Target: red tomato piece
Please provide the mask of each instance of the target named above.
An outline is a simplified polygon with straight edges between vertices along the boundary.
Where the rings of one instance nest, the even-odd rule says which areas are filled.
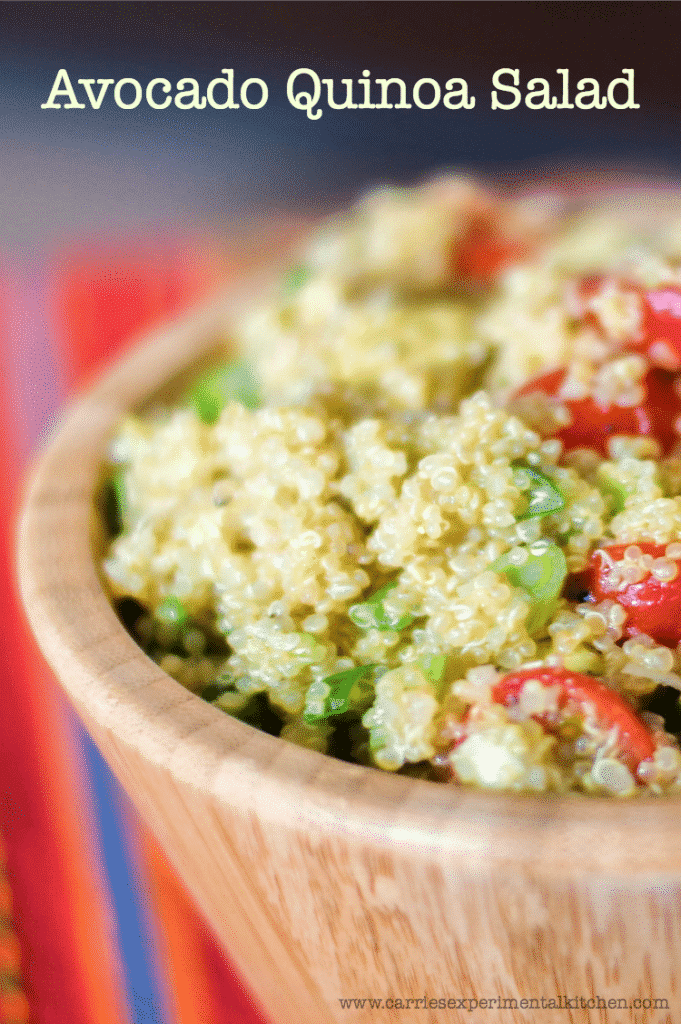
[[[627,610],[627,621],[624,632],[629,637],[642,633],[649,635],[657,642],[673,648],[681,641],[681,560],[675,560],[679,571],[675,578],[667,582],[659,580],[650,573],[641,580],[618,589],[609,583],[608,560],[621,561],[628,544],[619,544],[597,549],[591,554],[587,568],[573,578],[570,588],[574,594],[575,586],[588,593],[595,602],[607,599],[615,600]],[[642,542],[636,545],[642,552],[656,558],[665,557],[665,546]]]
[[[573,704],[578,714],[587,703],[595,709],[598,725],[604,729],[617,728],[623,758],[634,773],[642,761],[652,758],[655,752],[655,744],[652,734],[627,701],[596,678],[557,667],[542,667],[533,669],[525,669],[503,677],[492,689],[494,701],[509,708],[518,701],[521,690],[528,680],[536,679],[545,687],[560,685],[559,706],[561,710]],[[543,716],[534,716],[542,725],[550,725]]]
[[[681,289],[673,286],[643,292],[643,341],[639,343],[654,364],[677,370],[681,367]]]
[[[450,269],[453,277],[465,283],[480,286],[490,286],[502,270],[526,257],[533,247],[527,240],[505,237],[499,231],[492,220],[481,216],[473,219],[467,229],[454,245],[450,263]]]
[[[673,285],[650,289],[628,282],[619,282],[619,288],[626,293],[634,293],[640,295],[642,310],[642,319],[640,330],[624,343],[626,348],[646,355],[652,365],[672,371],[681,369],[681,287]],[[581,320],[605,337],[605,331],[598,315],[590,306],[590,302],[600,291],[607,279],[599,276],[593,276],[582,280],[577,287],[577,302]]]
[[[663,455],[668,454],[680,438],[674,426],[681,413],[681,397],[676,388],[676,376],[654,367],[642,379],[647,396],[643,404],[634,407],[602,406],[592,398],[560,400],[572,413],[572,424],[559,430],[554,435],[562,439],[565,450],[588,446],[607,458],[607,441],[612,435],[651,436],[659,442]],[[552,397],[556,396],[567,371],[561,368],[532,379],[519,390],[519,396],[542,392]]]
[[[599,317],[590,305],[592,299],[598,295],[607,279],[599,275],[593,275],[578,281],[574,290],[572,301],[576,304],[576,308],[572,310],[583,323],[597,331],[603,337],[605,333]]]

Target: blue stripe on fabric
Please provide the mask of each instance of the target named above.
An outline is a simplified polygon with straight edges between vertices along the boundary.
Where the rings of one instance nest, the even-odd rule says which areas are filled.
[[[78,722],[85,766],[92,789],[92,802],[98,833],[93,839],[109,885],[114,912],[117,919],[119,948],[122,956],[122,972],[127,989],[128,1000],[133,1024],[168,1024],[163,982],[156,967],[156,944],[146,901],[140,881],[140,857],[136,855],[134,838],[130,834],[123,802],[125,798],[120,786],[109,770],[91,739]]]

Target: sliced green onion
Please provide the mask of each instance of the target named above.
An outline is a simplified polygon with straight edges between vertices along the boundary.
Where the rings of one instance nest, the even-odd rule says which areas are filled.
[[[180,629],[180,642],[185,652],[190,656],[200,656],[205,652],[207,644],[207,638],[205,632],[189,622],[185,622]]]
[[[197,379],[189,390],[188,401],[204,422],[211,424],[216,421],[224,407],[232,401],[239,402],[249,409],[257,409],[261,403],[259,388],[251,369],[245,363],[234,361],[212,369]]]
[[[285,290],[290,292],[298,289],[311,277],[311,271],[308,266],[301,264],[291,269],[284,279],[284,286]]]
[[[353,623],[363,630],[373,628],[383,631],[400,631],[410,625],[414,620],[415,616],[407,613],[395,620],[394,616],[389,615],[384,604],[384,597],[398,585],[393,581],[377,591],[363,602],[351,606],[348,612],[349,617]]]
[[[244,693],[228,689],[217,695],[210,701],[221,710],[236,717],[245,711],[253,696],[252,694]]]
[[[129,505],[127,497],[125,482],[125,468],[121,467],[112,473],[106,482],[103,495],[104,505],[104,511],[106,522],[112,535],[116,536],[124,531],[128,524],[129,512]]]
[[[532,632],[542,627],[552,615],[567,575],[567,566],[564,553],[556,544],[546,541],[538,541],[529,546],[527,559],[519,566],[512,558],[512,552],[507,552],[489,566],[492,571],[505,575],[511,584],[525,591],[531,599],[531,611],[526,623],[527,632]]]
[[[597,675],[602,674],[602,660],[598,653],[587,649],[583,647],[578,647],[577,649],[563,658],[563,664],[566,669],[583,674],[590,674]]]
[[[522,462],[517,462],[512,464],[515,485],[525,492],[529,491],[528,498],[528,506],[525,512],[516,518],[520,521],[541,516],[542,517],[565,508],[565,498],[553,482],[543,474]],[[525,482],[529,477],[529,484]]]
[[[447,659],[445,655],[427,655],[420,659],[419,664],[424,673],[431,682],[435,684],[439,683],[442,679],[444,675]]]
[[[573,715],[562,720],[559,727],[559,735],[562,740],[573,741],[584,732],[584,721],[582,717],[578,715]]]
[[[322,720],[334,715],[341,714],[348,710],[350,693],[357,682],[372,673],[376,666],[372,664],[357,667],[343,671],[327,677],[323,681],[330,689],[325,699],[323,710],[319,713],[305,713],[304,717],[307,722],[312,722]]]
[[[211,703],[220,710],[242,721],[257,725],[261,729],[268,732],[278,733],[281,725],[280,719],[271,711],[265,695],[261,693],[243,692],[234,689],[229,683],[228,677],[220,677],[215,683],[208,686],[201,692],[201,697]]]
[[[200,695],[202,699],[208,702],[213,702],[219,697],[229,690],[233,683],[233,679],[218,677],[214,682],[209,684],[201,691]]]
[[[165,624],[179,626],[186,624],[189,617],[187,610],[179,599],[173,596],[168,596],[163,601],[156,609],[154,613],[156,619]]]
[[[626,500],[632,492],[624,485],[603,472],[602,467],[598,474],[598,482],[601,492],[607,500],[613,515],[618,514],[624,510]]]

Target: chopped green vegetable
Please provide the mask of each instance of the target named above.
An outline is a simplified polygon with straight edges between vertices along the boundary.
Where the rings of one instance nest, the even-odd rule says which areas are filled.
[[[316,636],[307,632],[301,632],[293,635],[297,637],[298,643],[292,652],[298,662],[302,664],[312,664],[320,661],[324,658],[326,651],[325,645],[321,644]]]
[[[618,514],[624,510],[626,500],[632,492],[621,483],[608,476],[602,472],[598,472],[599,486],[604,496],[607,500],[613,515]]]
[[[547,515],[560,510],[565,507],[565,500],[561,492],[550,479],[543,474],[521,462],[512,463],[514,481],[521,491],[528,492],[528,506],[525,512],[516,518],[519,521]]]
[[[341,714],[348,710],[350,693],[356,683],[372,673],[376,666],[371,664],[357,667],[343,671],[327,677],[322,681],[328,688],[322,711],[318,713],[305,712],[304,718],[308,723],[321,720],[331,716]]]
[[[286,291],[294,291],[301,287],[311,276],[311,272],[310,268],[302,264],[291,269],[284,280],[284,286]]]
[[[161,622],[170,625],[183,626],[188,620],[189,616],[182,602],[176,597],[168,595],[156,609],[154,613],[156,618]]]
[[[561,739],[565,741],[573,741],[584,732],[584,720],[578,715],[574,715],[562,720],[559,727],[559,734]]]
[[[266,696],[262,693],[246,692],[235,690],[232,685],[225,685],[226,676],[221,677],[222,681],[205,688],[200,696],[211,703],[220,710],[244,722],[255,725],[262,730],[276,736],[281,728],[281,719],[271,708]]]
[[[207,638],[205,632],[191,623],[185,622],[180,629],[180,642],[185,652],[191,656],[200,656],[205,652],[207,645]]]
[[[584,647],[579,647],[574,651],[563,658],[563,664],[566,669],[583,674],[593,674],[597,675],[602,674],[602,660],[597,652],[588,649]]]
[[[425,674],[430,681],[435,684],[439,683],[442,679],[444,675],[447,659],[445,655],[427,655],[420,659],[419,664]]]
[[[366,629],[374,628],[383,631],[400,631],[410,625],[414,621],[415,615],[406,614],[396,619],[388,614],[384,604],[384,599],[389,592],[397,586],[397,582],[392,582],[377,591],[363,602],[351,606],[348,612],[349,617],[359,628]]]
[[[246,710],[247,706],[252,699],[251,694],[230,690],[226,690],[214,697],[211,702],[222,711],[237,717]]]
[[[214,682],[208,685],[202,690],[200,695],[202,699],[208,702],[214,702],[220,696],[230,689],[233,681],[229,679],[225,680],[219,676]]]
[[[115,536],[124,531],[129,521],[129,507],[125,484],[125,468],[121,467],[113,472],[106,482],[103,497],[105,518],[111,534]]]
[[[224,407],[231,401],[237,401],[250,409],[259,408],[261,401],[258,384],[251,370],[245,363],[234,361],[209,370],[195,381],[189,391],[188,398],[190,404],[204,422],[211,424],[216,421]]]
[[[542,627],[552,615],[567,575],[567,566],[564,553],[556,544],[543,540],[530,545],[527,550],[527,558],[519,565],[514,552],[507,552],[488,567],[495,572],[503,573],[512,585],[523,589],[531,599],[531,611],[526,623],[527,632],[532,632]]]

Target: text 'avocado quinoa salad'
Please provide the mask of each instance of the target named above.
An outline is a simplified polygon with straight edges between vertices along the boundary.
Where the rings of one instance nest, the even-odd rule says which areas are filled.
[[[102,566],[112,595],[137,639],[165,671],[221,709],[298,744],[377,767],[478,788],[535,792],[579,791],[617,797],[681,792],[681,713],[681,219],[595,213],[570,214],[555,197],[502,201],[462,178],[446,177],[414,190],[379,190],[318,232],[271,298],[241,325],[229,345],[239,356],[193,382],[183,405],[124,420],[111,446],[111,491],[119,524]]]

